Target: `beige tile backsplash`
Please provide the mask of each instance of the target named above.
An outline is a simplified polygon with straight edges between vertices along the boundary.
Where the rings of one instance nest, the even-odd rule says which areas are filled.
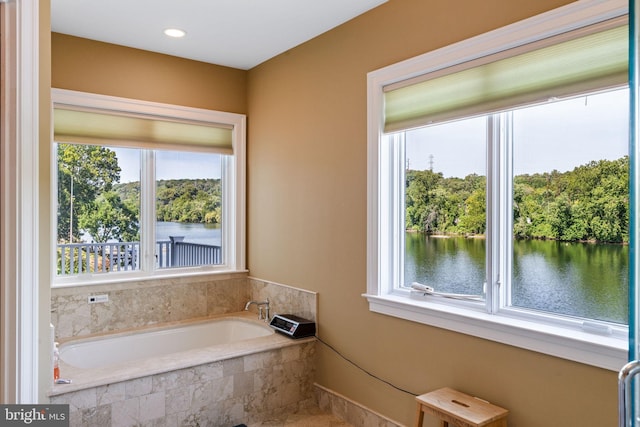
[[[262,300],[269,298],[272,315],[278,313],[291,313],[312,320],[316,320],[316,294],[305,290],[252,278],[243,273],[236,274],[199,276],[126,282],[127,283],[91,285],[52,288],[51,314],[57,340],[109,332],[120,331],[138,327],[185,320],[241,311],[249,300]],[[88,304],[88,296],[108,294],[109,302]],[[255,306],[251,306],[251,311],[256,311]]]

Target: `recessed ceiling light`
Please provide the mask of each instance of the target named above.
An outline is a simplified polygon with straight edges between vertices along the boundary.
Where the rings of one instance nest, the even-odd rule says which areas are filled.
[[[170,37],[179,38],[186,36],[186,32],[180,29],[174,28],[169,28],[164,30],[164,34]]]

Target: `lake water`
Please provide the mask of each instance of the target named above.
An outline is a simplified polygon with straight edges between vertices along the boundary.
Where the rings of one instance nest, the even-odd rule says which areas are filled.
[[[534,240],[515,240],[512,274],[512,305],[527,308],[574,316],[610,321],[624,324],[628,324],[628,246]],[[405,284],[415,281],[433,286],[437,291],[471,294],[482,294],[485,277],[485,240],[460,237],[437,238],[418,233],[406,233],[405,272]]]
[[[221,229],[219,224],[213,225],[209,224],[191,223],[165,222],[157,222],[156,233],[156,241],[169,240],[169,236],[184,236],[184,242],[221,246]]]

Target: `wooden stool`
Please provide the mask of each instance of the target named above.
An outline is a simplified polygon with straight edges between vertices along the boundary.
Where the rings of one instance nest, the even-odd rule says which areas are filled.
[[[507,427],[507,418],[508,410],[491,404],[483,400],[468,395],[449,388],[442,388],[416,397],[417,403],[417,416],[416,427],[422,427],[425,412],[440,418],[440,427],[448,427],[450,423],[454,426],[459,427]]]

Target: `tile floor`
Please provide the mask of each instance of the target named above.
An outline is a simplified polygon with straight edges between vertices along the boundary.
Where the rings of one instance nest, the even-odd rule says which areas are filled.
[[[350,427],[350,424],[331,414],[323,412],[315,406],[314,408],[308,408],[297,413],[289,414],[284,414],[283,416],[276,419],[267,420],[257,423],[248,424],[247,427]]]

